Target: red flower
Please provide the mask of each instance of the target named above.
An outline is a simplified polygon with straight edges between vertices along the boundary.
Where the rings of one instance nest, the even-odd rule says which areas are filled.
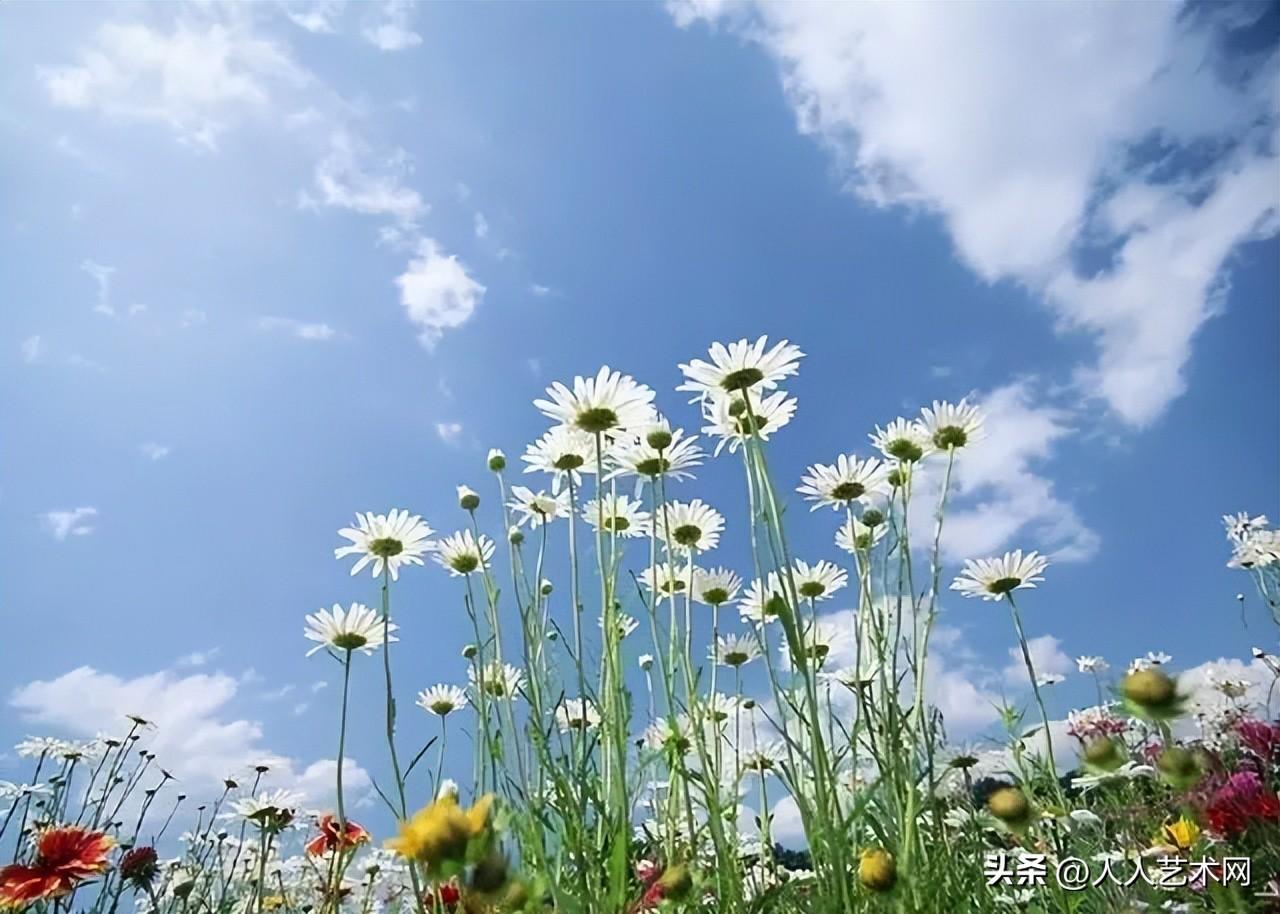
[[[439,904],[449,911],[461,901],[461,895],[459,888],[451,882],[437,884],[435,891],[439,894]],[[429,888],[424,895],[424,904],[429,910],[435,908],[436,897]]]
[[[1268,762],[1280,757],[1280,723],[1272,723],[1251,719],[1243,719],[1236,724],[1236,732],[1243,746],[1260,760]]]
[[[324,814],[318,823],[319,834],[306,844],[306,851],[309,855],[320,856],[337,848],[350,849],[370,841],[370,834],[361,825],[349,820],[345,823],[345,829],[340,832],[339,823],[332,814]]]
[[[1280,822],[1280,797],[1265,787],[1256,773],[1247,771],[1234,774],[1212,794],[1206,809],[1206,817],[1212,830],[1226,837],[1233,837],[1242,833],[1255,821]]]
[[[32,864],[13,864],[0,868],[0,909],[24,907],[32,902],[57,898],[67,895],[81,882],[106,870],[108,853],[115,845],[115,840],[101,832],[89,830],[76,826],[50,828],[39,835],[36,845],[36,856]]]
[[[157,853],[154,848],[148,846],[134,847],[122,856],[118,864],[118,872],[123,879],[141,884],[149,883],[158,873],[158,862]]]

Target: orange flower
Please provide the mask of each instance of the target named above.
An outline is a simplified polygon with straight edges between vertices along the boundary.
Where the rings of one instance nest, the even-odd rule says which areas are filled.
[[[325,814],[318,823],[319,834],[306,844],[306,853],[315,856],[320,856],[337,848],[350,849],[370,841],[370,835],[365,828],[352,821],[348,820],[345,825],[345,830],[340,830],[339,823],[333,814]]]
[[[76,826],[64,826],[49,829],[40,834],[36,844],[36,856],[32,864],[13,864],[0,868],[0,909],[22,908],[33,902],[66,896],[81,882],[106,870],[108,853],[115,845],[115,839],[101,832],[92,831]]]

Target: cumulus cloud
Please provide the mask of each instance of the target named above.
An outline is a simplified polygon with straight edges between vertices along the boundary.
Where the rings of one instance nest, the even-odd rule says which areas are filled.
[[[1061,640],[1052,635],[1044,635],[1027,640],[1027,645],[1037,677],[1054,676],[1064,676],[1074,669],[1074,662],[1061,648]],[[1029,676],[1020,646],[1015,646],[1008,649],[1009,661],[1003,671],[1003,677],[1006,683],[1016,687],[1030,688]]]
[[[443,442],[451,444],[456,442],[463,431],[463,427],[460,423],[454,422],[437,422],[435,428],[438,436]]]
[[[158,461],[168,456],[171,450],[169,446],[159,444],[155,442],[145,442],[138,447],[143,456],[152,461]]]
[[[758,44],[774,57],[800,130],[822,142],[845,172],[849,189],[874,206],[909,206],[941,218],[961,259],[983,279],[1017,281],[1046,302],[1062,331],[1084,331],[1096,344],[1097,357],[1080,367],[1075,379],[1134,427],[1152,423],[1185,387],[1184,372],[1196,330],[1217,310],[1229,256],[1241,243],[1277,232],[1274,59],[1227,57],[1222,49],[1233,29],[1251,26],[1263,10],[1169,4],[802,4],[754,0],[674,0],[667,5],[680,26],[700,21],[721,24]]]
[[[139,23],[101,25],[74,64],[41,68],[38,74],[55,106],[93,110],[111,119],[159,123],[171,129],[180,141],[211,151],[216,149],[219,135],[246,112],[269,111],[273,92],[278,87],[297,88],[309,78],[281,45],[252,31],[248,17],[233,9],[223,9],[223,15],[183,17],[169,31]]]
[[[424,238],[419,240],[416,255],[395,282],[399,289],[401,302],[410,320],[421,328],[419,339],[425,347],[432,348],[446,330],[461,326],[469,319],[485,293],[485,287],[473,279],[455,255],[444,255],[435,239]]]
[[[974,398],[985,414],[986,437],[963,450],[957,458],[953,473],[951,497],[943,531],[942,548],[948,561],[989,555],[1017,545],[1049,552],[1056,561],[1080,561],[1094,556],[1101,542],[1097,534],[1084,523],[1072,506],[1062,499],[1042,469],[1052,456],[1056,445],[1073,431],[1068,410],[1048,404],[1035,402],[1032,386],[1028,381],[1018,381]],[[912,523],[919,530],[928,529],[940,482],[936,475],[926,478]]]
[[[268,783],[303,791],[311,804],[324,805],[332,796],[336,763],[333,759],[304,763],[272,751],[264,744],[261,724],[234,716],[230,707],[241,687],[235,678],[222,673],[183,675],[167,670],[125,679],[84,665],[52,680],[36,680],[13,691],[8,703],[31,725],[52,727],[72,737],[91,737],[113,721],[124,726],[126,715],[139,715],[155,724],[148,736],[148,747],[158,755],[158,761],[188,788],[203,789],[219,785],[224,778],[243,775],[249,766],[259,763],[269,764]],[[366,791],[371,783],[367,772],[349,758],[343,767],[347,785],[352,792]]]
[[[95,530],[94,523],[99,511],[93,507],[78,507],[73,509],[61,509],[48,511],[40,516],[41,522],[49,533],[58,541],[64,541],[70,536],[86,536]]]
[[[332,339],[337,335],[337,331],[326,323],[303,322],[295,319],[271,316],[264,316],[259,319],[257,323],[258,328],[265,332],[282,333],[304,341],[327,341]]]
[[[341,14],[343,4],[338,0],[317,0],[317,2],[303,3],[291,3],[285,6],[284,11],[289,20],[306,31],[315,34],[330,34],[336,31],[337,21]]]

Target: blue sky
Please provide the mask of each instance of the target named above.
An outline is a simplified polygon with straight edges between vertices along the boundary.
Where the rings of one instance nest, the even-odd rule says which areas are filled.
[[[1276,642],[1255,600],[1240,614],[1218,517],[1228,511],[1280,512],[1280,273],[1277,269],[1276,8],[1139,4],[852,7],[742,3],[350,5],[7,5],[1,13],[0,272],[5,626],[0,744],[34,731],[88,736],[141,703],[167,725],[156,737],[196,782],[254,755],[282,755],[282,777],[321,783],[333,737],[333,664],[303,657],[302,616],[323,605],[377,597],[368,578],[351,579],[331,554],[354,511],[407,506],[445,533],[460,525],[453,486],[479,488],[490,524],[498,517],[483,455],[493,445],[515,457],[546,425],[530,402],[549,383],[610,364],[651,385],[675,423],[697,430],[675,368],[717,340],[785,336],[804,348],[797,417],[772,451],[778,480],[791,490],[807,464],[868,450],[867,431],[934,398],[973,397],[987,405],[993,437],[961,477],[948,558],[1033,547],[1056,556],[1045,585],[1023,603],[1048,664],[1097,653],[1117,664],[1162,649],[1182,668]],[[466,624],[457,583],[435,567],[407,571],[396,593],[406,744],[434,732],[409,701],[419,687],[462,680]],[[950,600],[942,665],[960,729],[984,726],[991,697],[1020,691],[1003,673],[1013,639],[1002,613]],[[723,507],[732,525],[715,560],[747,572],[739,463],[722,457],[680,490]],[[809,513],[793,501],[798,553],[835,560],[833,516]],[[355,692],[371,713],[358,723],[356,762],[377,774],[378,691],[371,667]],[[1091,682],[1072,674],[1054,696],[1060,711],[1091,698]],[[16,761],[0,757],[0,777],[17,778]]]

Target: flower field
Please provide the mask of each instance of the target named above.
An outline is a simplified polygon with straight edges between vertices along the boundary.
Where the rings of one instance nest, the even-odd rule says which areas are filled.
[[[457,495],[456,531],[442,534],[408,509],[361,513],[339,532],[335,558],[376,581],[381,602],[370,607],[344,598],[306,617],[298,648],[342,669],[331,717],[338,758],[347,758],[350,686],[357,678],[384,691],[385,744],[359,747],[386,771],[376,795],[399,827],[383,835],[360,821],[337,766],[334,808],[308,810],[294,793],[262,787],[264,768],[231,778],[217,796],[186,797],[147,746],[148,720],[83,744],[32,736],[16,748],[30,766],[25,782],[0,785],[0,910],[188,914],[438,912],[805,912],[1116,914],[1135,911],[1280,912],[1280,724],[1270,716],[1280,657],[1252,649],[1270,683],[1219,676],[1194,695],[1163,654],[1111,666],[1100,656],[1080,656],[1077,669],[1096,683],[1097,703],[1055,721],[1043,696],[1055,677],[1038,670],[1022,621],[1054,574],[1052,557],[1021,550],[948,567],[941,548],[953,471],[983,434],[983,413],[967,403],[934,402],[914,417],[895,419],[793,481],[771,473],[768,448],[797,410],[783,385],[800,371],[800,348],[763,339],[720,345],[681,366],[687,415],[658,413],[654,389],[610,368],[551,387],[533,404],[551,425],[521,458],[537,486],[514,485],[514,462],[496,449]],[[979,745],[956,744],[930,694],[930,650],[941,608],[983,600],[1025,665],[1029,700],[1001,707],[999,735]],[[396,637],[400,575],[448,573],[473,635],[460,650],[466,675],[422,689],[415,709],[397,709],[394,697],[413,647]],[[1262,516],[1225,516],[1230,560],[1280,625],[1280,536]],[[741,476],[740,511],[726,514],[696,496],[696,474],[712,469]],[[800,524],[828,527],[841,562],[795,556],[788,531]],[[431,715],[439,733],[423,747],[405,745],[396,728],[403,713]],[[774,813],[784,801],[802,823],[804,846],[784,847],[773,838]],[[723,556],[720,541],[728,524],[749,532],[750,554]],[[823,613],[833,599],[857,609],[846,632]],[[500,501],[504,529],[482,530],[476,509]],[[831,661],[838,637],[857,645],[851,665]],[[550,567],[567,570],[562,584],[547,581]]]

